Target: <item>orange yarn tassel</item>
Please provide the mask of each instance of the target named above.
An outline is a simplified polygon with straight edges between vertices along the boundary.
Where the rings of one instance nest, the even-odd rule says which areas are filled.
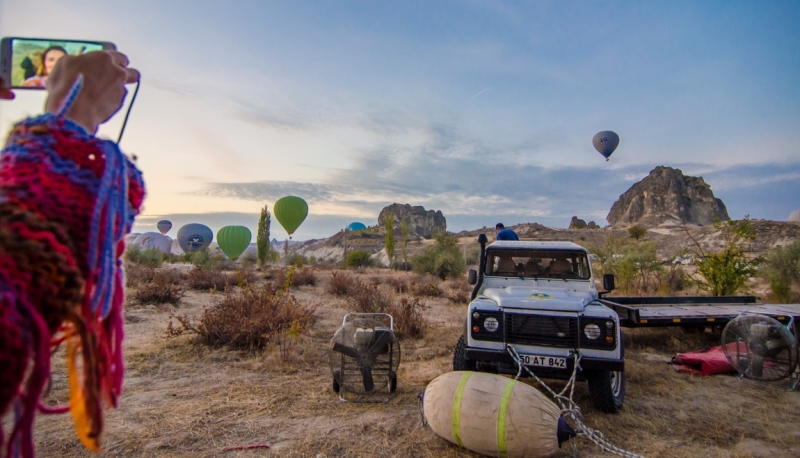
[[[91,422],[86,411],[86,406],[77,368],[76,354],[80,346],[79,344],[80,340],[77,336],[73,336],[66,343],[67,368],[69,377],[70,397],[69,405],[78,437],[85,447],[94,451],[100,451],[100,446],[97,437],[92,437],[91,431],[92,429]]]

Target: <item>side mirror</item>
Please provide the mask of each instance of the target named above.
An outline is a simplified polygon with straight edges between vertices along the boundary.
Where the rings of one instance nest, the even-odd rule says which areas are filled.
[[[603,277],[603,286],[606,291],[611,291],[615,289],[615,279],[613,274],[605,274]]]
[[[475,285],[477,282],[477,271],[473,269],[470,269],[468,273],[468,283],[471,285]]]

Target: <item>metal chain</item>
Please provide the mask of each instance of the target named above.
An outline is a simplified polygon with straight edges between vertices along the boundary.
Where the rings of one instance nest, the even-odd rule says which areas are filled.
[[[566,414],[575,424],[578,431],[578,436],[587,438],[603,450],[627,458],[644,458],[643,456],[632,453],[617,447],[606,441],[603,436],[602,432],[590,428],[583,422],[580,408],[573,400],[574,391],[576,383],[577,372],[581,356],[579,352],[575,351],[575,361],[572,375],[567,384],[560,393],[556,393],[529,369],[528,367],[521,363],[521,359],[517,351],[512,346],[507,344],[506,349],[513,359],[519,368],[516,379],[521,377],[524,370],[540,385],[552,396],[561,409],[562,415]],[[569,397],[564,395],[569,390]]]

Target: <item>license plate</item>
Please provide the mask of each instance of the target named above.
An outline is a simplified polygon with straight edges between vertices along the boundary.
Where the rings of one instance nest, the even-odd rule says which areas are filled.
[[[520,355],[523,364],[529,366],[535,366],[552,368],[567,369],[567,359],[562,357],[541,356],[533,355]]]

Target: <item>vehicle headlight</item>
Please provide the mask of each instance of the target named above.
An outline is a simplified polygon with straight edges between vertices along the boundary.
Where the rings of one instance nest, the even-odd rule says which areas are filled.
[[[486,330],[490,332],[496,332],[499,327],[499,323],[497,319],[493,317],[489,317],[484,320],[484,321],[483,325]]]
[[[593,323],[588,323],[583,329],[585,336],[589,339],[593,340],[598,339],[601,335],[601,329],[597,324]]]

